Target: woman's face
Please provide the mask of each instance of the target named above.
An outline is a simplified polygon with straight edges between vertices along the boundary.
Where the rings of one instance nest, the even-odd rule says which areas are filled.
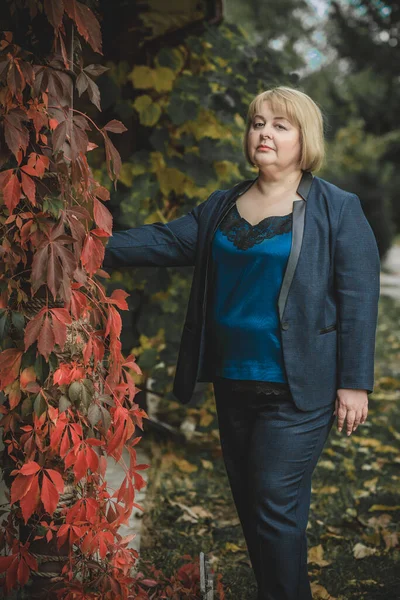
[[[301,154],[300,137],[300,129],[287,119],[283,113],[273,113],[270,104],[264,100],[260,114],[254,115],[248,134],[248,151],[253,163],[261,170],[271,168],[276,171],[298,168]]]

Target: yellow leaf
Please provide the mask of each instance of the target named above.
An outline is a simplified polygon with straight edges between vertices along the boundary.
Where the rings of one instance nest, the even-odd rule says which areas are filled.
[[[314,582],[311,582],[311,587],[312,595],[314,600],[337,600],[333,596],[332,597],[326,589],[326,588],[319,584]]]
[[[127,78],[131,80],[134,86],[139,89],[153,88],[153,71],[150,67],[143,65],[136,65]]]
[[[126,187],[130,187],[132,186],[133,178],[133,171],[132,166],[131,164],[127,162],[123,162],[120,171],[119,179]]]
[[[159,92],[168,91],[172,91],[173,83],[175,79],[175,73],[170,68],[164,67],[157,67],[153,72],[153,87]]]
[[[377,452],[384,453],[396,453],[396,455],[399,451],[399,449],[393,446],[389,445],[383,445],[377,448]]]
[[[165,219],[161,219],[160,217],[160,213],[159,211],[155,211],[155,212],[150,213],[143,222],[145,224],[151,224],[162,221],[163,222],[165,222]]]
[[[226,550],[232,552],[236,553],[237,552],[243,551],[243,549],[235,544],[234,543],[226,542],[225,547]]]
[[[153,102],[149,95],[143,95],[136,98],[133,105],[139,114],[140,123],[146,126],[154,126],[160,118],[161,114],[161,108],[157,103]]]
[[[204,459],[201,459],[201,462],[204,469],[209,470],[213,470],[214,467],[212,462]]]
[[[174,462],[180,471],[187,473],[192,473],[198,470],[198,468],[196,465],[189,463],[186,459],[182,459],[174,458]]]
[[[234,118],[235,123],[241,128],[244,128],[245,126],[245,122],[241,115],[239,113],[235,113]]]
[[[357,543],[353,548],[353,554],[354,558],[359,559],[361,559],[374,554],[377,552],[377,549],[375,548],[368,547],[363,544],[359,543]]]
[[[199,421],[200,426],[205,427],[209,426],[213,421],[214,419],[213,415],[207,411],[203,410],[202,412],[201,410],[201,414],[200,423]]]
[[[156,173],[162,169],[165,169],[166,167],[165,159],[162,153],[157,151],[155,151],[150,153],[150,155],[151,171]]]
[[[368,488],[371,491],[375,493],[376,491],[376,486],[379,478],[377,477],[374,478],[370,480],[368,480],[363,483],[364,487]]]
[[[138,175],[146,173],[148,171],[148,167],[146,165],[142,164],[138,161],[135,161],[132,165],[131,163],[131,168],[133,175]]]
[[[382,442],[379,440],[372,438],[366,438],[359,436],[357,436],[353,434],[352,437],[353,442],[355,442],[365,447],[373,447],[375,448],[381,446]]]
[[[157,176],[161,192],[167,197],[171,191],[176,191],[174,192],[180,193],[184,182],[186,178],[185,174],[175,168],[166,168],[157,172]]]
[[[335,486],[325,486],[316,490],[317,493],[324,494],[333,494],[338,492],[339,490],[339,488]]]
[[[389,506],[387,505],[374,504],[369,508],[369,512],[380,511],[395,511],[400,510],[400,505]]]
[[[197,141],[205,137],[210,137],[214,139],[233,139],[233,134],[230,128],[219,123],[215,115],[212,111],[201,108],[196,121],[187,121],[179,128],[176,131],[179,136],[185,133],[192,133],[195,137]]]
[[[332,563],[330,562],[332,561],[327,561],[323,559],[323,548],[321,544],[318,545],[310,548],[308,552],[308,562],[311,563],[315,563],[320,566],[326,566]]]
[[[334,463],[330,460],[320,460],[318,463],[318,467],[324,468],[330,470],[335,470],[336,468]]]
[[[225,160],[221,160],[223,161],[218,161],[214,163],[214,167],[217,174],[221,179],[228,180],[233,180],[240,179],[240,175],[238,167],[238,164]]]

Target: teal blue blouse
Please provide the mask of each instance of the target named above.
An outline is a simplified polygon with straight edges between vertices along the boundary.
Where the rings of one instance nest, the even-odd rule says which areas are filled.
[[[213,362],[216,376],[238,380],[251,380],[286,383],[287,379],[283,359],[277,302],[292,242],[292,214],[267,217],[254,226],[241,217],[235,202],[216,230],[212,243],[212,291],[210,331],[212,336]]]

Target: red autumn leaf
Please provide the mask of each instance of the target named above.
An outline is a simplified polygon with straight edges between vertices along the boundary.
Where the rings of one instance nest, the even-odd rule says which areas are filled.
[[[62,23],[62,18],[64,11],[63,3],[62,0],[44,0],[44,10],[49,21],[55,30],[59,29]]]
[[[67,121],[65,120],[58,124],[56,128],[53,133],[53,148],[54,152],[59,152],[63,147],[66,141],[67,129]]]
[[[34,167],[27,165],[25,165],[21,167],[21,172],[23,172],[29,175],[33,176],[37,176],[38,174]]]
[[[33,474],[29,476],[18,475],[12,483],[11,488],[11,504],[15,503],[25,496],[28,492],[32,484],[36,474]]]
[[[40,466],[34,461],[29,461],[21,467],[21,468],[18,472],[19,475],[30,475],[38,473],[40,469]]]
[[[112,235],[112,216],[110,212],[104,204],[103,204],[96,198],[94,198],[94,206],[93,204],[94,212],[94,218],[98,226],[99,227],[111,235]]]
[[[78,76],[76,80],[76,88],[78,92],[79,96],[81,96],[83,92],[87,89],[88,85],[88,82],[89,78],[87,74],[82,71]]]
[[[105,249],[101,241],[92,235],[92,232],[88,232],[84,244],[81,256],[81,260],[83,265],[91,277],[101,266],[104,258]]]
[[[62,323],[66,324],[70,324],[72,323],[72,319],[70,314],[67,309],[63,308],[54,308],[50,310],[51,314],[59,321]]]
[[[18,565],[18,569],[17,573],[18,581],[22,584],[20,585],[25,585],[28,581],[30,573],[30,569],[29,568],[24,560],[20,560]]]
[[[67,329],[65,323],[53,318],[52,321],[52,330],[54,334],[55,343],[59,345],[62,351],[67,338]]]
[[[81,292],[77,290],[72,290],[71,299],[70,309],[73,316],[77,321],[84,313],[88,307],[88,300],[86,296]]]
[[[33,513],[39,505],[40,501],[39,484],[38,475],[34,475],[32,481],[31,485],[28,492],[20,500],[20,505],[25,522],[26,524]]]
[[[16,158],[19,164],[18,156],[21,149],[24,155],[25,154],[29,141],[29,132],[23,122],[29,120],[24,110],[20,108],[16,108],[8,112],[4,117],[4,135],[7,145]],[[11,69],[9,72],[9,77],[15,76],[19,77],[19,82],[14,81],[14,89],[22,83],[17,69]]]
[[[42,242],[40,247],[35,253],[32,264],[32,290],[35,294],[42,284],[47,284],[55,299],[65,276],[71,278],[77,266],[77,263],[74,255],[70,250],[66,248],[66,243],[73,243],[73,238],[64,234],[64,227],[61,221],[52,227],[46,234],[48,239]]]
[[[9,405],[11,410],[13,410],[19,403],[21,399],[21,392],[19,383],[16,379],[11,385],[11,388],[8,395]]]
[[[55,337],[53,329],[49,318],[47,314],[46,315],[39,335],[37,347],[39,352],[45,357],[47,362],[50,354],[53,350],[55,345]]]
[[[122,133],[126,131],[127,131],[127,129],[124,124],[120,121],[114,119],[110,121],[102,128],[106,130],[117,133]]]
[[[129,294],[123,290],[119,289],[117,289],[112,292],[111,296],[108,300],[109,302],[111,297],[113,302],[116,306],[122,310],[128,310],[129,308],[127,303],[125,299],[131,295]]]
[[[85,132],[77,125],[73,124],[72,129],[70,148],[71,148],[71,157],[73,161],[77,160],[80,154],[84,155],[86,151],[88,143],[88,138]]]
[[[17,175],[13,174],[9,179],[6,185],[3,190],[4,200],[7,207],[10,213],[13,213],[14,208],[18,205],[21,195],[21,186]]]
[[[8,170],[0,172],[0,191],[4,190],[4,188],[7,184],[14,172],[14,169],[8,169]]]
[[[56,119],[52,118],[50,118],[49,121],[49,127],[51,131],[54,131],[58,125],[59,123]]]
[[[45,313],[45,309],[43,309],[32,319],[28,323],[25,329],[24,337],[25,351],[38,339],[43,322],[44,315]]]
[[[103,186],[99,185],[98,185],[95,190],[95,192],[94,192],[96,197],[103,201],[108,201],[110,198],[110,193],[108,189]]]
[[[46,512],[52,516],[56,508],[59,498],[59,493],[56,487],[52,481],[44,474],[43,476],[41,492],[41,499]]]
[[[33,366],[25,368],[22,372],[21,372],[19,380],[21,389],[25,390],[27,385],[32,382],[36,382],[36,374]]]
[[[106,154],[106,161],[108,173],[111,179],[114,179],[113,172],[116,180],[118,179],[122,164],[121,162],[121,158],[119,153],[110,139],[105,133],[104,135],[105,146]]]
[[[6,571],[9,567],[11,563],[15,560],[15,555],[10,555],[12,556],[7,556],[5,557],[1,556],[0,559],[0,572],[2,573]]]
[[[84,71],[90,74],[91,76],[96,77],[102,74],[108,70],[109,70],[109,68],[99,64],[90,64],[85,67],[84,66]]]
[[[101,36],[100,25],[93,13],[88,7],[76,0],[64,0],[65,10],[72,21],[74,21],[77,27],[79,33],[90,45],[94,51],[102,54],[101,43]]]
[[[0,353],[0,390],[4,389],[8,385],[14,382],[19,374],[22,357],[23,352],[15,348],[9,348]]]
[[[50,477],[57,490],[59,493],[63,493],[64,489],[64,481],[61,475],[58,471],[56,471],[53,469],[46,469],[45,471]]]
[[[90,101],[97,107],[99,111],[101,111],[100,96],[100,91],[98,86],[92,79],[88,77],[87,80],[88,85],[87,89]]]
[[[111,340],[112,340],[120,336],[122,329],[122,322],[121,317],[117,310],[113,306],[109,306],[107,323],[105,333],[106,338],[109,334]]]
[[[36,189],[36,185],[33,179],[28,175],[22,171],[21,170],[22,188],[23,192],[30,201],[33,206],[36,206],[36,201],[35,197]]]
[[[39,154],[31,153],[32,160],[36,160],[35,164],[35,168],[37,176],[41,178],[42,177],[44,173],[49,167],[50,162],[49,157]],[[31,161],[28,161],[28,165],[29,163]]]

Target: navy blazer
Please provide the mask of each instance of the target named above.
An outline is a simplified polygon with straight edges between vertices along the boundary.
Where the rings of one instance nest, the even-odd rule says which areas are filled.
[[[364,214],[358,197],[308,172],[304,172],[297,191],[301,198],[293,202],[292,245],[280,291],[277,307],[281,326],[283,358],[291,394],[297,407],[305,411],[335,402],[337,388],[365,389],[369,393],[373,392],[375,343],[380,289],[380,258],[374,234]],[[108,240],[103,267],[108,268],[151,266],[194,266],[191,290],[181,339],[173,389],[174,396],[185,405],[190,401],[194,393],[212,381],[206,322],[211,243],[215,231],[234,201],[256,181],[257,177],[239,183],[227,190],[217,190],[187,214],[168,223],[157,222],[115,233]]]

